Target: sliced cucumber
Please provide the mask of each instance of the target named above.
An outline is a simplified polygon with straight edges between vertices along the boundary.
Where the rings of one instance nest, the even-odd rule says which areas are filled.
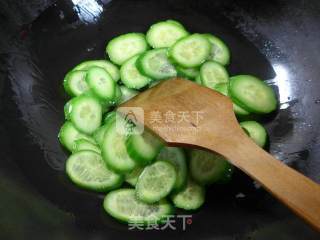
[[[131,58],[121,66],[120,72],[122,81],[126,87],[135,89],[139,89],[149,84],[152,80],[151,78],[145,76],[140,73],[136,66],[136,62],[139,57],[139,55],[138,55]]]
[[[114,111],[107,113],[105,117],[104,118],[104,125],[108,125],[115,121],[116,117],[116,112]]]
[[[74,68],[73,70],[81,70],[86,71],[90,69],[92,67],[100,67],[107,71],[111,76],[114,81],[117,82],[120,78],[120,73],[118,67],[109,61],[105,60],[90,60],[81,63]]]
[[[92,190],[99,192],[104,192],[120,187],[123,181],[122,177],[108,169],[101,157],[101,155],[93,151],[80,151],[73,154],[68,158],[66,165],[66,170],[67,174],[74,183],[80,187],[87,189]]]
[[[101,124],[102,112],[102,108],[100,102],[95,98],[94,97],[85,95],[82,95],[72,99],[71,105],[72,105],[70,113],[70,119],[71,121],[78,130],[84,133],[88,134],[92,134]]]
[[[70,120],[70,116],[71,110],[72,109],[71,106],[72,99],[68,101],[64,106],[64,115],[66,120]]]
[[[125,175],[125,181],[131,185],[131,186],[135,187],[135,186],[137,182],[139,177],[144,169],[144,167],[139,167],[141,166],[137,167],[131,172]]]
[[[86,80],[87,83],[93,93],[94,94],[99,98],[105,101],[110,101],[108,102],[114,101],[116,92],[115,88],[116,84],[109,73],[102,68],[98,67],[92,67],[87,71]]]
[[[138,164],[143,165],[150,164],[156,157],[159,153],[160,151],[163,146],[163,144],[160,139],[156,137],[147,131],[146,130],[141,134],[133,134],[129,136],[126,142],[127,151],[130,157],[135,160]]]
[[[186,78],[192,80],[196,78],[200,73],[199,69],[197,68],[185,68],[178,66],[176,66],[177,74],[178,76]]]
[[[193,149],[190,155],[191,157],[189,165],[190,169],[190,173],[193,179],[198,183],[202,185],[208,185],[217,182],[226,182],[226,178],[229,179],[232,173],[232,168],[231,164],[220,155],[201,150],[197,150]]]
[[[240,125],[248,134],[251,139],[258,145],[263,148],[265,145],[267,141],[267,132],[263,126],[259,123],[255,121],[243,121],[245,122],[241,122]]]
[[[194,34],[183,38],[174,44],[169,50],[169,55],[173,61],[185,68],[196,67],[201,65],[208,57],[210,53],[211,49],[211,45],[207,39],[207,38],[199,34]]]
[[[121,87],[122,86],[116,85],[116,93],[114,99],[113,103],[112,101],[111,104],[112,105],[117,105],[121,103],[122,96]]]
[[[157,202],[168,195],[174,187],[176,179],[176,173],[173,165],[167,162],[163,161],[158,161],[146,167],[145,167],[143,171],[139,177],[136,186],[136,194],[138,199],[144,202],[149,203],[153,203]]]
[[[139,91],[138,91],[131,89],[130,89],[125,86],[120,86],[120,88],[122,95],[120,102],[119,102],[120,104],[125,102],[129,100],[138,94],[139,94]]]
[[[195,78],[195,82],[200,85],[202,85],[201,77],[200,74]]]
[[[216,62],[212,61],[207,61],[202,65],[200,69],[200,73],[202,85],[212,89],[215,89],[216,84],[222,83],[226,83],[229,81],[229,77],[228,73],[224,67],[220,64]]]
[[[125,128],[124,123],[120,123],[114,120],[115,121],[110,121],[110,124],[106,133],[105,133],[101,148],[103,158],[108,166],[113,170],[120,173],[128,173],[132,171],[136,167],[136,163],[128,154],[125,143],[127,136],[122,134],[123,129],[118,128]]]
[[[208,60],[211,60],[219,63],[223,65],[225,65],[229,64],[230,60],[230,52],[228,48],[224,42],[222,40],[215,36],[211,34],[204,34],[204,36],[208,39],[212,46],[210,56],[209,54]]]
[[[167,20],[169,21],[164,21],[153,24],[148,31],[146,35],[147,41],[153,48],[162,48],[171,47],[175,42],[189,34],[179,22],[172,20]]]
[[[75,153],[80,151],[87,150],[93,151],[99,154],[101,154],[101,150],[100,150],[99,146],[85,139],[77,139],[79,140],[75,140],[73,147],[73,151],[71,152]]]
[[[108,128],[108,126],[109,125],[105,124],[101,126],[93,133],[93,137],[99,146],[101,146],[104,138],[104,136]]]
[[[136,63],[138,68],[141,73],[151,78],[158,80],[174,77],[178,74],[175,68],[170,62],[167,56],[167,48],[159,48],[161,49],[156,49],[150,50],[143,54],[139,57]]]
[[[164,161],[166,161],[170,163],[175,167],[176,173],[177,174],[176,181],[174,186],[174,190],[176,191],[182,189],[185,185],[187,178],[187,168],[186,157],[184,152],[183,149],[176,147],[164,147],[160,152],[157,157],[157,160]]]
[[[183,23],[181,23],[179,21],[171,19],[167,20],[166,21],[166,22],[175,24],[180,27],[183,28],[185,27],[181,24]]]
[[[228,83],[220,83],[215,85],[215,90],[219,92],[224,95],[229,96],[228,92]],[[249,115],[251,113],[249,112],[238,105],[234,103],[233,104],[233,109],[236,115],[241,116]]]
[[[130,33],[122,35],[121,35],[113,39],[107,44],[106,51],[108,55],[112,62],[116,64],[121,65],[134,56],[138,54],[140,54],[144,52],[148,49],[148,45],[145,38],[145,35],[141,33]]]
[[[265,113],[269,113],[273,111],[277,108],[277,102],[275,94],[271,87],[270,87],[264,82],[257,78],[253,76],[247,75],[240,75],[230,78],[229,92],[231,97],[234,101],[236,103],[240,106],[246,110],[251,112],[263,114]]]
[[[58,136],[60,143],[70,151],[72,151],[73,150],[74,142],[79,139],[83,139],[87,140],[92,143],[95,144],[95,140],[91,137],[87,135],[82,133],[78,130],[75,127],[70,121],[66,121],[61,128]]]
[[[86,71],[70,71],[65,77],[63,84],[65,90],[71,97],[78,96],[89,90],[89,86],[87,84],[85,80],[86,75]]]
[[[203,186],[201,186],[189,179],[187,184],[183,190],[179,192],[172,195],[172,200],[175,206],[182,209],[187,210],[195,210],[201,207],[203,204],[205,200],[205,190]]]
[[[132,223],[150,224],[151,223],[160,223],[168,218],[168,214],[169,215],[173,214],[173,208],[169,202],[163,199],[156,203],[152,204],[143,203],[136,198],[134,189],[119,189],[108,193],[104,200],[103,204],[105,211],[113,217],[123,222]]]

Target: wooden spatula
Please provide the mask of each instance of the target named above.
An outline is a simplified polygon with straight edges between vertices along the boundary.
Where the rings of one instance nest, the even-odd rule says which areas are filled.
[[[232,103],[228,98],[217,92],[194,83],[190,81],[178,78],[174,78],[163,82],[152,88],[140,94],[134,98],[120,106],[119,111],[121,112],[122,107],[139,107],[144,110],[144,114],[137,114],[136,117],[138,122],[142,123],[160,137],[170,146],[189,146],[206,149],[220,154],[227,158],[230,162],[263,185],[265,189],[271,193],[281,201],[318,230],[320,230],[320,185],[280,162],[255,144],[240,127],[234,114]]]

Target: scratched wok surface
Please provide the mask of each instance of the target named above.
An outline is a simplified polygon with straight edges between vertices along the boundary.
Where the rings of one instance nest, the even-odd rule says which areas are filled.
[[[104,196],[78,189],[67,178],[64,172],[64,166],[67,155],[58,143],[57,134],[63,121],[63,106],[67,99],[62,88],[62,81],[66,72],[79,62],[89,59],[104,58],[104,49],[107,41],[117,35],[128,32],[145,32],[153,22],[169,18],[179,20],[192,32],[211,32],[222,38],[230,47],[232,54],[232,62],[228,69],[231,75],[243,73],[252,74],[264,79],[276,90],[280,102],[279,111],[263,120],[270,136],[270,152],[282,161],[315,180],[320,181],[319,135],[320,85],[318,78],[320,74],[318,51],[320,47],[320,3],[316,1],[252,1],[177,1],[169,0],[159,1],[62,0],[57,2],[36,0],[32,1],[0,1],[0,111],[0,139],[1,143],[0,160],[0,239],[141,239],[319,239],[319,235],[290,212],[240,171],[236,171],[233,180],[225,186],[213,186],[208,189],[206,203],[199,211],[192,213],[192,224],[188,224],[185,231],[181,231],[181,221],[176,223],[176,230],[148,231],[129,231],[128,226],[120,224],[104,213],[101,204]]]

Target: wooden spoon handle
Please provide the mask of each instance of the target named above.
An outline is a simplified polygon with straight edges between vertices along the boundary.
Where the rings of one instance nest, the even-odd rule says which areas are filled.
[[[272,194],[320,232],[320,185],[314,182],[308,178],[277,160],[265,151],[259,147],[250,139],[246,137],[243,137],[239,144],[229,148],[229,151],[220,152],[231,161],[235,165],[264,186],[264,188]]]

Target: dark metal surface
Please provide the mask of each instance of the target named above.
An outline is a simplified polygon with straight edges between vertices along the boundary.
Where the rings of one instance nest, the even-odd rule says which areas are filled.
[[[157,1],[63,0],[51,5],[50,1],[14,1],[0,2],[0,66],[1,114],[0,138],[2,149],[0,156],[0,239],[136,239],[279,239],[319,239],[319,235],[291,213],[262,189],[257,189],[251,180],[239,171],[235,175],[232,182],[226,186],[214,186],[209,189],[206,204],[201,210],[193,214],[193,222],[185,232],[177,230],[138,232],[127,231],[127,225],[122,225],[107,216],[100,205],[104,196],[79,190],[70,183],[64,172],[64,165],[67,155],[60,146],[56,137],[63,120],[63,107],[66,97],[63,93],[61,82],[65,73],[76,64],[87,59],[104,58],[104,48],[107,41],[118,34],[134,31],[145,31],[149,25],[158,20],[172,18],[180,21],[192,32],[211,32],[223,38],[231,48],[233,56],[229,70],[231,74],[246,73],[255,75],[268,80],[278,93],[280,102],[279,111],[264,121],[270,135],[270,151],[278,158],[315,180],[320,181],[319,135],[320,85],[318,78],[320,74],[318,51],[320,47],[320,3],[316,1],[284,1],[276,0],[264,2],[258,1],[179,1]]]

